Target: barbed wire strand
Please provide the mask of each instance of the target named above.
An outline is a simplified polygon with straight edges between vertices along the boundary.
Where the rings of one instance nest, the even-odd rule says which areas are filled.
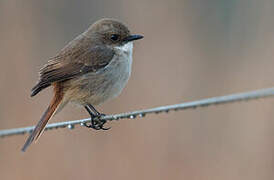
[[[274,87],[272,88],[268,88],[259,90],[233,94],[224,96],[214,97],[200,100],[178,104],[163,106],[158,107],[154,108],[141,110],[113,115],[109,115],[101,117],[101,119],[108,121],[123,119],[127,118],[129,119],[133,119],[137,117],[144,117],[145,115],[154,113],[156,114],[164,112],[168,113],[169,111],[173,111],[189,109],[193,109],[195,108],[228,103],[239,101],[263,98],[274,96]],[[73,129],[75,125],[80,124],[82,126],[86,123],[90,122],[90,118],[85,119],[77,120],[72,121],[60,122],[48,124],[44,130],[50,130],[60,128],[66,128]],[[4,137],[14,135],[18,135],[32,132],[35,126],[29,126],[31,127],[16,128],[12,129],[0,130],[0,137]]]

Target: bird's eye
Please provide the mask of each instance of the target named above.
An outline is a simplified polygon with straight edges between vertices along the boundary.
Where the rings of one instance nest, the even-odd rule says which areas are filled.
[[[110,40],[116,41],[121,37],[117,34],[112,34],[110,38],[112,39]]]

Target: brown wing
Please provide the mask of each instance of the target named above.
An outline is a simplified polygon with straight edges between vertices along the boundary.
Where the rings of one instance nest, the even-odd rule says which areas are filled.
[[[114,51],[111,49],[101,45],[92,45],[90,42],[86,42],[81,39],[80,38],[77,42],[73,41],[66,47],[61,51],[59,55],[51,59],[40,71],[40,79],[36,86],[32,88],[31,96],[34,96],[44,89],[51,85],[52,83],[65,81],[77,76],[90,72],[95,72],[100,69],[106,66],[111,60],[114,55]]]

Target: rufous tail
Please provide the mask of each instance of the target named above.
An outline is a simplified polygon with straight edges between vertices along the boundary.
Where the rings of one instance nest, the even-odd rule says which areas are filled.
[[[54,114],[57,108],[60,104],[63,98],[63,94],[62,90],[59,86],[58,84],[53,84],[54,90],[54,96],[49,106],[42,116],[40,120],[28,138],[24,145],[22,149],[22,150],[24,153],[29,146],[34,140],[37,141],[38,139],[42,134],[44,130],[46,125],[50,119]]]

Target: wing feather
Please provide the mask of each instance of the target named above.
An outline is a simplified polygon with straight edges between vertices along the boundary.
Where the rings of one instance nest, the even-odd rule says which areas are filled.
[[[102,45],[92,45],[92,42],[89,41],[82,37],[81,38],[77,37],[80,39],[77,39],[68,44],[56,57],[50,59],[46,65],[40,70],[40,78],[38,82],[32,89],[31,96],[35,96],[37,94],[42,90],[50,86],[52,83],[65,81],[80,75],[90,72],[95,72],[109,64],[114,55],[114,51],[112,49]]]

